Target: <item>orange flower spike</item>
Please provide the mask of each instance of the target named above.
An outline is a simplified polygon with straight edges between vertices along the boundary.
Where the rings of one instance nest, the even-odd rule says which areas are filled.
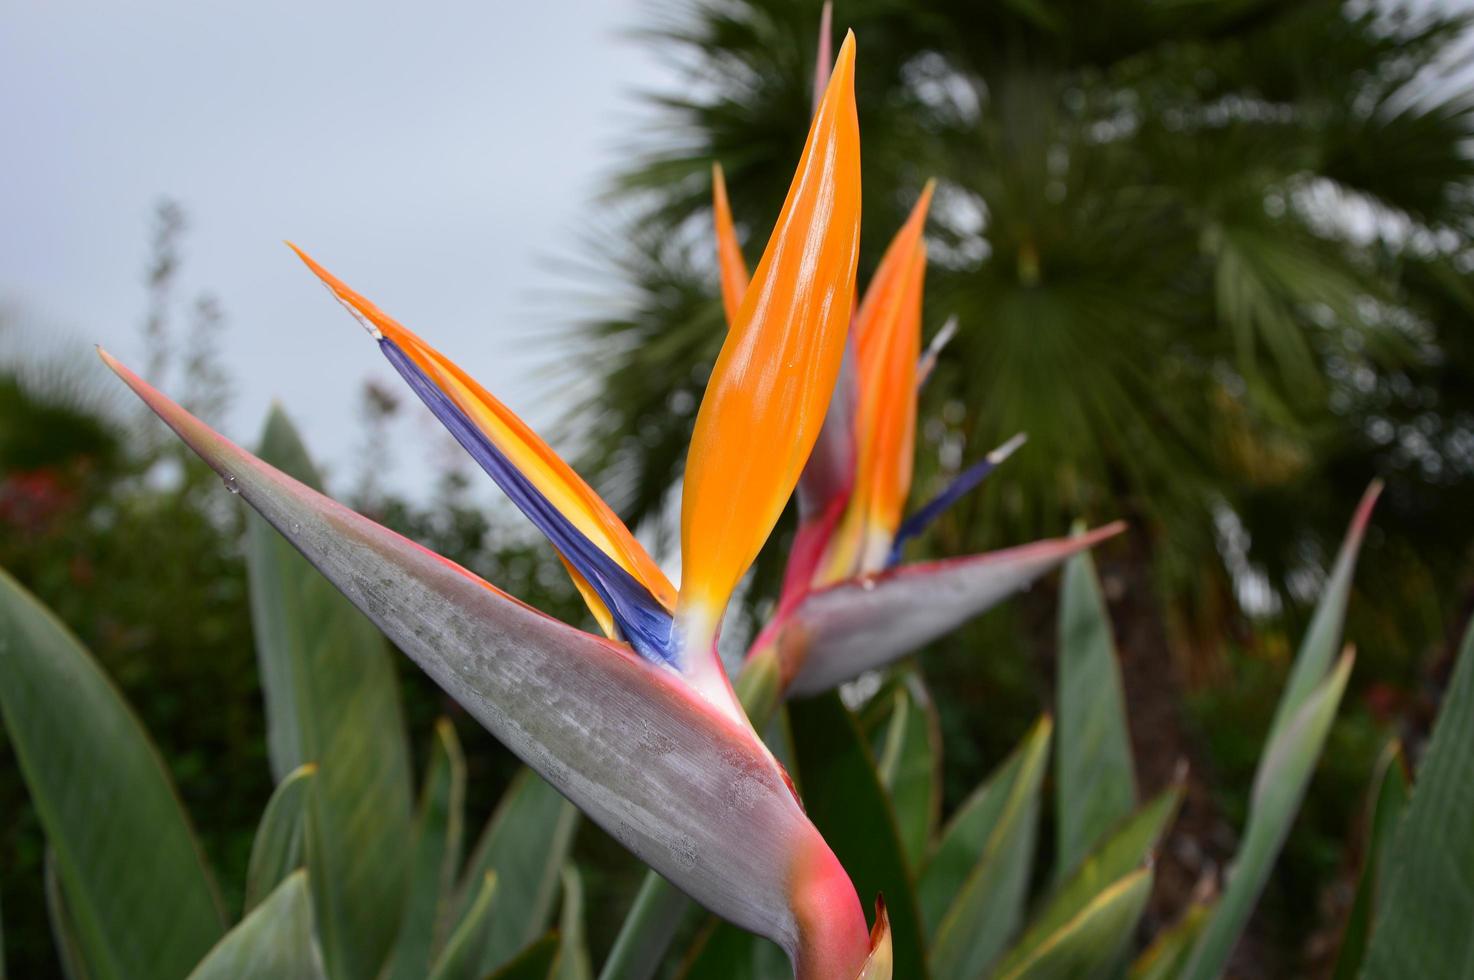
[[[687,463],[682,508],[683,579],[677,613],[688,632],[689,642],[709,642],[731,594],[766,539],[791,494],[819,432],[840,368],[852,306],[860,220],[859,133],[853,92],[855,40],[847,34],[778,221],[717,360],[696,421]]]
[[[742,299],[749,285],[749,273],[736,236],[722,166],[713,162],[712,172],[713,190],[713,214],[723,306],[728,327],[735,323]]]
[[[898,311],[890,319],[889,330],[878,330],[861,339],[861,363],[871,368],[862,384],[874,382],[873,409],[869,414],[869,438],[862,441],[861,464],[867,467],[864,520],[866,533],[861,563],[866,572],[883,567],[909,494],[913,472],[915,423],[917,412],[916,371],[920,355],[920,326],[926,258],[925,242],[918,242],[898,298]],[[863,350],[867,346],[878,348],[867,355]]]
[[[855,320],[858,403],[855,422],[857,446],[856,479],[847,509],[817,569],[814,586],[828,585],[880,566],[890,543],[887,539],[883,550],[878,540],[895,530],[910,486],[916,405],[915,380],[920,348],[920,308],[925,265],[924,227],[935,182],[928,181],[907,220],[889,244],[865,294]]]
[[[645,587],[667,610],[675,607],[675,589],[650,556],[598,494],[523,421],[450,360],[333,275],[298,247],[287,243],[372,335],[390,338],[461,409],[576,528]],[[612,628],[612,618],[598,597],[576,573],[573,579],[606,633]]]

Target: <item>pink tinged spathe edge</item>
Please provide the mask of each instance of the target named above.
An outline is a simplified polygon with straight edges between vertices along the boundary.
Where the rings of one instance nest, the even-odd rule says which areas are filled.
[[[883,667],[911,653],[1024,588],[1072,556],[1124,530],[1123,522],[1116,522],[1078,536],[1048,540],[974,556],[900,566],[876,575],[850,580],[809,594],[765,640],[778,645],[783,660],[797,663],[789,677],[787,692],[794,697],[821,693],[872,669]]]
[[[863,961],[868,944],[863,912],[847,876],[835,880],[833,854],[803,812],[772,758],[744,727],[715,711],[673,675],[647,663],[623,646],[561,623],[498,590],[461,567],[299,483],[219,435],[102,351],[104,361],[238,494],[281,533],[416,663],[511,750],[638,857],[714,913],[780,944],[796,962],[822,951],[833,962]],[[796,902],[821,902],[828,914],[821,920]],[[810,881],[804,870],[818,864],[827,874]]]

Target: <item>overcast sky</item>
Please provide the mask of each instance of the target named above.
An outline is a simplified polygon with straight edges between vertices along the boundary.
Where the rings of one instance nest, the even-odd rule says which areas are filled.
[[[101,343],[128,362],[139,362],[145,252],[154,204],[164,195],[178,200],[190,215],[182,291],[216,293],[229,319],[223,357],[237,385],[228,434],[250,441],[272,399],[283,401],[342,484],[353,471],[359,388],[366,377],[397,379],[364,335],[281,243],[289,237],[402,321],[437,344],[537,425],[555,417],[562,404],[529,377],[548,357],[534,338],[575,312],[547,299],[565,285],[546,260],[573,251],[590,201],[642,113],[633,92],[670,86],[667,72],[647,50],[619,35],[641,21],[641,0],[458,4],[252,2],[247,4],[53,2],[6,4],[0,12],[0,129],[5,145],[0,197],[0,302],[29,344]],[[412,486],[421,445],[400,445],[397,486]]]

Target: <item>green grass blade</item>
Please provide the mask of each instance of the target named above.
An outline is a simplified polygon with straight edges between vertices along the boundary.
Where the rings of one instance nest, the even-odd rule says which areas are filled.
[[[337,980],[367,980],[379,971],[398,927],[405,890],[411,818],[410,764],[390,651],[377,629],[294,549],[289,541],[254,513],[249,515],[246,546],[252,616],[268,723],[268,746],[277,779],[308,761],[320,765],[308,799],[307,852],[315,915],[330,975]],[[295,430],[280,409],[271,410],[259,455],[277,468],[316,488],[321,482]]]
[[[548,928],[558,893],[561,872],[568,859],[579,814],[556,790],[530,770],[523,770],[512,782],[492,816],[468,864],[463,881],[479,883],[489,871],[494,873],[499,883],[495,914],[490,918],[490,932],[478,964],[478,978],[508,962]],[[458,922],[464,922],[474,901],[475,890],[463,883]]]
[[[428,976],[432,980],[477,980],[488,972],[481,967],[492,930],[494,898],[498,890],[497,875],[493,872],[486,872],[482,877],[465,915],[452,933]]]
[[[1468,977],[1474,974],[1474,832],[1474,699],[1474,628],[1472,624],[1465,637],[1428,747],[1414,779],[1412,792],[1383,866],[1386,879],[1384,900],[1378,902],[1364,975],[1369,980],[1392,978]]]
[[[409,887],[395,944],[385,974],[386,980],[417,980],[424,977],[443,941],[462,857],[466,769],[462,750],[452,724],[443,717],[435,725],[435,739],[417,810],[410,862]]]
[[[1049,720],[1043,718],[1025,737],[1018,747],[967,799],[948,823],[920,877],[917,888],[918,902],[927,936],[935,938],[936,931],[970,874],[982,858],[1004,813],[1020,775],[1042,746],[1047,747]]]
[[[1346,684],[1353,660],[1349,649],[1328,677],[1301,704],[1298,712],[1265,750],[1251,798],[1247,825],[1239,850],[1230,869],[1225,890],[1197,942],[1183,976],[1189,980],[1211,980],[1221,975],[1262,891],[1290,828],[1313,772]]]
[[[248,864],[243,914],[248,914],[268,896],[291,873],[302,866],[306,801],[309,788],[317,770],[315,764],[307,763],[290,772],[271,795],[253,841]]]
[[[313,928],[311,900],[305,872],[298,870],[291,874],[224,937],[189,976],[189,980],[322,980],[326,975]]]
[[[1144,868],[1132,872],[1101,891],[1072,917],[1061,924],[1017,963],[1003,968],[999,974],[1000,980],[1089,980],[1111,976],[1131,938],[1151,891],[1152,872]]]
[[[1072,877],[1056,890],[1005,959],[1002,969],[1005,973],[1025,962],[1095,901],[1100,895],[1146,863],[1176,813],[1181,797],[1181,787],[1173,787],[1154,798],[1114,830],[1080,866]],[[1134,921],[1126,927],[1127,934],[1135,928]]]
[[[1386,886],[1385,863],[1409,793],[1409,782],[1400,742],[1394,739],[1387,744],[1377,761],[1368,800],[1363,864],[1354,901],[1343,935],[1332,980],[1355,980],[1360,975],[1375,909],[1379,908]]]
[[[910,873],[901,846],[889,800],[879,780],[871,752],[855,720],[835,692],[789,703],[803,801],[809,816],[852,879],[863,904],[883,893],[890,918],[896,976],[924,980],[927,975],[924,941]]]
[[[581,875],[575,865],[570,863],[563,869],[561,882],[562,890],[562,902],[559,921],[558,952],[553,974],[554,980],[591,980],[593,974],[586,942],[584,919],[584,895]]]
[[[55,862],[58,881],[75,929],[77,947],[89,974],[101,978],[164,980],[185,976],[226,930],[215,886],[168,772],[139,720],[90,655],[54,616],[5,572],[0,571],[0,714]]]
[[[878,765],[880,779],[890,795],[898,829],[909,867],[915,869],[920,867],[937,825],[940,807],[941,779],[941,731],[934,704],[915,670],[905,670],[893,698],[893,707]]]
[[[1112,627],[1091,555],[1087,550],[1070,559],[1064,571],[1059,610],[1057,688],[1057,733],[1055,745],[1056,802],[1056,883],[1066,880],[1107,832],[1129,816],[1136,805],[1136,785],[1117,655],[1112,637]]]
[[[981,855],[939,925],[930,955],[935,975],[944,980],[969,980],[984,974],[1002,954],[1022,919],[1037,832],[1040,790],[1048,761],[1052,723],[1045,717],[1026,739],[1021,767]]]

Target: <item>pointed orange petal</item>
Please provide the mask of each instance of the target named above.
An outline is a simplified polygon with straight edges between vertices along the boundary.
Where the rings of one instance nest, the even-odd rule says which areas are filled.
[[[297,254],[372,334],[391,339],[439,387],[566,518],[604,553],[618,563],[668,609],[674,609],[675,590],[658,566],[604,501],[531,428],[454,363],[337,278],[299,248],[289,244]],[[613,622],[602,602],[590,602],[590,608],[602,625]],[[598,599],[576,576],[575,583],[586,598]]]
[[[841,49],[826,96],[814,120],[794,180],[774,230],[718,359],[697,417],[686,469],[682,516],[683,580],[678,609],[705,621],[704,629],[713,630],[736,584],[755,557],[782,510],[817,437],[839,371],[851,309],[860,218],[859,136],[853,92],[855,42],[851,33]]]
[[[723,171],[719,163],[713,163],[713,212],[722,297],[726,320],[729,327],[735,323],[742,299],[748,287],[749,275],[735,232]]]
[[[845,515],[830,541],[814,583],[828,585],[864,571],[874,571],[883,566],[909,492],[912,475],[916,410],[916,375],[920,352],[920,332],[926,249],[922,234],[934,184],[928,182],[907,220],[890,243],[856,316],[857,406],[855,415],[856,475]]]

